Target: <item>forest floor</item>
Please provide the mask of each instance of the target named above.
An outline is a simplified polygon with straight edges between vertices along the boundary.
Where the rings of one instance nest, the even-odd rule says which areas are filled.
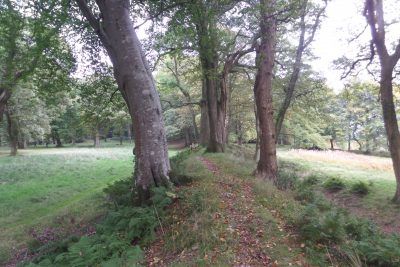
[[[286,193],[275,189],[271,184],[262,183],[250,175],[254,165],[235,154],[199,154],[189,158],[186,163],[186,173],[194,178],[192,183],[178,188],[178,193],[184,201],[179,201],[172,206],[168,217],[158,232],[159,237],[146,251],[147,266],[307,266],[302,250],[304,246],[286,224],[278,209],[274,207],[273,202],[289,206],[296,205]]]
[[[145,261],[148,266],[343,266],[330,257],[327,246],[316,243],[315,247],[321,251],[315,257],[309,253],[310,249],[294,225],[303,217],[305,205],[296,199],[296,192],[291,190],[279,190],[270,182],[257,180],[251,175],[256,166],[252,156],[252,149],[235,147],[224,154],[207,154],[200,150],[189,155],[182,164],[186,176],[191,177],[190,182],[176,188],[177,200],[168,208],[166,218],[159,218],[160,226],[157,230],[157,239],[145,248]],[[87,147],[69,148],[40,148],[21,151],[20,156],[14,157],[0,156],[0,263],[6,261],[13,254],[28,251],[30,246],[37,246],[31,242],[43,239],[44,243],[73,234],[82,235],[91,234],[93,222],[107,211],[103,205],[106,201],[102,189],[112,182],[129,177],[132,169],[131,145],[123,146],[110,142],[104,148],[96,149]],[[278,152],[281,175],[301,181],[314,176],[318,182],[313,188],[336,206],[343,207],[358,217],[364,217],[372,220],[386,233],[400,233],[400,207],[389,202],[395,188],[390,159],[337,151],[278,150]],[[345,188],[334,193],[326,190],[323,186],[324,182],[333,177],[345,181]],[[351,192],[351,186],[358,181],[368,182],[369,194],[362,197]],[[172,150],[171,156],[177,153]]]
[[[131,143],[121,146],[116,142],[109,141],[100,148],[96,149],[91,147],[91,143],[80,144],[76,147],[52,148],[35,148],[20,150],[18,156],[9,158],[7,149],[0,150],[0,263],[5,262],[13,255],[17,254],[16,257],[23,257],[23,253],[31,246],[36,246],[36,239],[46,242],[62,238],[72,234],[80,235],[93,231],[91,222],[97,220],[106,210],[103,205],[105,202],[103,189],[112,182],[130,177],[133,169],[132,163],[133,159]],[[176,154],[176,150],[171,150],[172,155]]]
[[[382,157],[356,154],[343,151],[319,151],[297,150],[280,150],[278,153],[281,165],[286,171],[292,172],[301,177],[312,175],[320,180],[321,184],[328,179],[334,177],[341,179],[345,182],[345,188],[337,192],[327,192],[321,185],[318,190],[323,193],[327,198],[337,205],[347,209],[355,215],[367,218],[373,221],[386,233],[400,233],[400,206],[395,204],[391,203],[391,199],[394,195],[396,188],[396,184],[391,159],[386,157]],[[355,194],[351,192],[352,185],[360,181],[365,182],[369,188],[369,193],[364,196]]]

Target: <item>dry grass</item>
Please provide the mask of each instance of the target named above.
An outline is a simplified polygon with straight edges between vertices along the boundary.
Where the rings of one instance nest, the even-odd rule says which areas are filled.
[[[345,165],[348,167],[353,167],[358,168],[378,171],[393,172],[392,162],[390,158],[379,157],[375,156],[363,155],[342,151],[321,151],[303,150],[299,149],[297,150],[281,151],[278,155],[284,158],[291,158],[315,162],[316,163],[321,162],[340,165]]]

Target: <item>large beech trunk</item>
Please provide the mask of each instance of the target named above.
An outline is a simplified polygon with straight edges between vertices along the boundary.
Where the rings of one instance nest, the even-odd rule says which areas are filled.
[[[258,71],[256,77],[254,88],[255,97],[260,130],[260,157],[255,174],[259,178],[271,180],[275,182],[277,178],[277,169],[278,171],[276,152],[275,130],[273,114],[272,91],[272,87],[273,69],[275,57],[276,31],[276,20],[272,10],[273,5],[272,1],[264,0],[260,0],[261,6],[261,21],[260,25],[261,33],[261,43],[257,50],[257,61]]]
[[[154,186],[169,185],[169,176],[170,167],[166,137],[159,96],[156,90],[155,83],[130,16],[129,0],[96,0],[97,4],[101,13],[101,24],[93,15],[88,8],[85,0],[77,0],[80,8],[95,30],[106,49],[114,67],[114,75],[117,81],[119,89],[127,103],[132,120],[135,145],[135,180],[141,204],[147,201],[150,197],[150,188]]]

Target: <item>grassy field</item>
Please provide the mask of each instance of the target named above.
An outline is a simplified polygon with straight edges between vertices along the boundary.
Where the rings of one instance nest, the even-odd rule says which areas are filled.
[[[304,177],[309,175],[313,175],[319,178],[321,183],[332,177],[336,177],[345,181],[345,188],[339,192],[335,193],[328,193],[321,187],[321,191],[330,199],[338,205],[347,208],[354,214],[374,220],[385,232],[400,232],[399,214],[400,206],[391,203],[391,199],[395,193],[396,183],[390,158],[362,155],[339,151],[318,151],[296,150],[280,150],[278,153],[283,168],[290,169]],[[358,181],[362,181],[368,184],[370,192],[365,196],[360,196],[352,193],[350,189],[352,185]]]
[[[126,178],[132,175],[133,165],[132,145],[119,146],[115,143],[109,142],[102,148],[97,149],[89,148],[90,144],[83,144],[79,147],[55,148],[37,148],[20,150],[18,157],[8,157],[6,149],[1,150],[0,157],[0,263],[8,260],[15,249],[19,249],[32,240],[32,235],[51,235],[50,239],[68,233],[77,231],[104,212],[104,195],[101,190],[114,181]]]

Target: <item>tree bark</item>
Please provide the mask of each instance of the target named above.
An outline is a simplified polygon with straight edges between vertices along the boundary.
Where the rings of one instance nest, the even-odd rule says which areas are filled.
[[[221,144],[226,144],[227,142],[228,120],[228,116],[227,112],[229,103],[229,95],[228,76],[229,72],[227,71],[231,68],[228,69],[225,65],[219,81],[219,92],[220,92],[218,101],[217,105],[218,127],[217,134],[218,139]]]
[[[76,0],[81,10],[96,32],[107,51],[114,68],[114,74],[120,91],[127,104],[132,120],[135,145],[135,180],[140,202],[145,203],[150,199],[150,187],[155,186],[168,186],[170,166],[168,155],[168,149],[160,101],[152,74],[131,20],[128,0],[96,0],[97,4],[101,13],[101,22],[90,12],[85,0]]]
[[[98,129],[97,128],[95,133],[94,140],[94,146],[95,148],[99,148],[100,146],[100,134]]]
[[[201,145],[206,147],[208,145],[210,136],[209,122],[208,115],[208,108],[206,96],[206,87],[204,79],[203,78],[202,87],[202,98],[200,107],[201,111],[200,128],[200,143]]]
[[[393,71],[400,58],[400,42],[396,45],[394,53],[390,55],[387,49],[385,41],[385,26],[383,6],[382,0],[366,0],[365,3],[364,15],[370,27],[373,45],[375,46],[380,62],[380,94],[384,123],[388,141],[388,145],[392,160],[394,172],[396,178],[397,186],[393,201],[400,204],[400,136],[394,101],[393,98],[393,87],[392,83],[393,75]]]
[[[9,90],[5,88],[0,88],[0,123],[3,119],[4,113],[6,112],[6,108],[8,100],[10,99],[11,95]],[[7,114],[6,115],[7,117]]]
[[[215,23],[212,18],[207,18],[208,14],[205,5],[200,3],[198,14],[196,17],[196,28],[198,39],[199,54],[201,65],[205,88],[205,94],[207,102],[208,119],[209,127],[209,139],[207,145],[207,152],[215,153],[216,152],[224,152],[224,144],[221,142],[218,124],[218,91],[219,87],[218,68],[218,55],[216,51],[216,35]]]
[[[259,152],[260,138],[259,120],[257,110],[256,101],[254,101],[254,111],[256,126],[256,145],[255,152],[253,158],[254,160],[258,162],[260,154]]]
[[[11,110],[9,110],[6,106],[4,109],[7,119],[7,129],[9,137],[10,149],[10,156],[16,156],[18,151],[18,130],[15,124],[15,122],[13,118]]]
[[[276,135],[273,114],[272,91],[273,68],[275,59],[276,33],[277,28],[275,15],[273,13],[273,1],[265,0],[260,0],[261,7],[261,20],[260,24],[261,34],[261,43],[257,50],[257,63],[258,69],[254,87],[254,91],[260,127],[260,158],[257,165],[256,176],[262,179],[267,179],[276,182],[278,169],[276,153]]]

